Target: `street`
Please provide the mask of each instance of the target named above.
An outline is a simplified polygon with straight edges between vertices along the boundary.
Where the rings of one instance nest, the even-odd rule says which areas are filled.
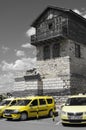
[[[86,126],[72,126],[74,125],[70,126],[64,126],[66,127],[62,126],[62,125],[59,117],[57,117],[59,116],[55,117],[55,121],[52,120],[52,118],[43,118],[36,120],[38,119],[30,119],[26,121],[9,121],[5,119],[0,119],[0,130],[8,130],[6,129],[11,130],[73,130],[71,129],[76,130],[76,129],[81,130],[85,130],[86,128]]]

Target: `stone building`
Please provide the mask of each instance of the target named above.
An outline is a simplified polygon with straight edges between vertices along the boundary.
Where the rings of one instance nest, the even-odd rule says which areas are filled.
[[[71,9],[60,8],[58,7],[48,6],[37,18],[32,24],[31,26],[35,28],[36,30],[36,34],[31,36],[31,44],[36,47],[37,53],[37,66],[36,71],[40,76],[41,81],[42,83],[42,88],[44,93],[48,92],[56,94],[61,93],[71,94],[75,94],[83,92],[86,92],[86,19],[72,11]],[[28,86],[30,81],[31,80],[28,80]],[[25,76],[29,79],[31,77]],[[30,89],[29,85],[27,89]],[[38,80],[37,78],[36,81]]]

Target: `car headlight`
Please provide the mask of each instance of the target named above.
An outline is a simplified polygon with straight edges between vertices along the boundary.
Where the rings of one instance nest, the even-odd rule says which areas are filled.
[[[18,114],[19,112],[19,110],[14,110],[13,109],[12,114]]]
[[[61,111],[61,115],[66,115],[67,113],[65,111]]]

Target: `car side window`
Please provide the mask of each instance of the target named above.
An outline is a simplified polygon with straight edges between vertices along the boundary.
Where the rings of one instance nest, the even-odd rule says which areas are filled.
[[[42,105],[46,105],[46,103],[45,99],[39,99],[39,104]]]
[[[31,106],[38,106],[38,100],[36,99],[32,101]]]
[[[47,99],[48,104],[52,104],[53,100],[51,99]]]
[[[16,104],[16,100],[15,100],[11,102],[10,106],[15,105]]]

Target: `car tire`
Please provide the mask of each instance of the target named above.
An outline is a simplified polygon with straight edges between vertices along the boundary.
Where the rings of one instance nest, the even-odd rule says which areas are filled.
[[[27,120],[28,116],[26,112],[22,112],[20,118],[21,121]]]
[[[67,126],[67,124],[63,123],[62,124],[63,126]]]
[[[7,118],[7,121],[11,121],[12,119],[11,118]]]
[[[51,109],[49,112],[49,117],[52,117],[53,115],[53,111]]]

